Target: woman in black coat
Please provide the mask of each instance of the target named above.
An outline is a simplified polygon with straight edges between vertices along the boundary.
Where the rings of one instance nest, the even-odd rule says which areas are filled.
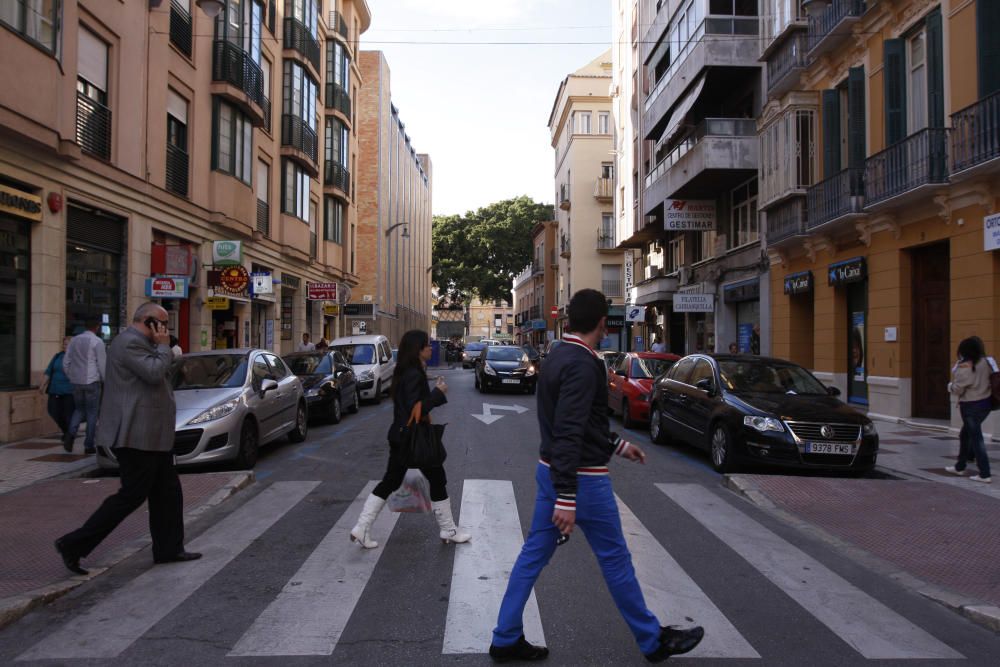
[[[386,471],[381,481],[367,498],[357,523],[350,532],[350,539],[365,548],[375,548],[379,543],[370,538],[370,527],[384,506],[388,496],[401,486],[408,467],[405,458],[405,451],[408,440],[408,424],[416,404],[420,403],[422,417],[426,417],[434,408],[446,403],[447,383],[439,376],[433,391],[429,387],[425,368],[432,351],[428,334],[420,330],[410,330],[403,335],[398,348],[398,356],[391,387],[394,406],[393,421],[388,433],[390,451]],[[429,482],[432,509],[440,530],[442,542],[466,542],[472,537],[455,524],[446,487],[446,475],[442,465],[420,469]]]

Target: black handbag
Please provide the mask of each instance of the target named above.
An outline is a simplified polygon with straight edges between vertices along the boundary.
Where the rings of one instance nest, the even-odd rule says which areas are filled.
[[[416,468],[434,467],[442,465],[446,458],[447,454],[443,444],[443,435],[445,428],[445,424],[432,424],[428,418],[421,418],[422,404],[418,401],[414,407],[407,425],[408,435],[406,454],[407,468]]]

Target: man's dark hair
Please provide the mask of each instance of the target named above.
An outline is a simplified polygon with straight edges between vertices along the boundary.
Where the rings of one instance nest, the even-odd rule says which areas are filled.
[[[84,322],[84,326],[86,330],[93,331],[101,326],[101,321],[95,317],[87,317]]]
[[[568,305],[569,330],[578,334],[587,334],[595,330],[599,324],[601,318],[606,317],[608,312],[608,304],[605,295],[598,291],[590,288],[580,290],[573,295]]]

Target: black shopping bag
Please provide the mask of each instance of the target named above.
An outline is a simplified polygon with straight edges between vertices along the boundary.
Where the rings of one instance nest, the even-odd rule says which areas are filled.
[[[407,468],[419,468],[441,466],[445,460],[447,455],[443,443],[444,424],[432,424],[428,418],[421,418],[422,404],[418,401],[414,407],[407,425],[409,433],[407,444]]]

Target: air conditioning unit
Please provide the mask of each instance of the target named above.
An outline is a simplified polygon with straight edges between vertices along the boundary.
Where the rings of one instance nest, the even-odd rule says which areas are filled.
[[[644,271],[645,279],[649,280],[658,277],[662,275],[662,267],[651,265],[644,267]]]

